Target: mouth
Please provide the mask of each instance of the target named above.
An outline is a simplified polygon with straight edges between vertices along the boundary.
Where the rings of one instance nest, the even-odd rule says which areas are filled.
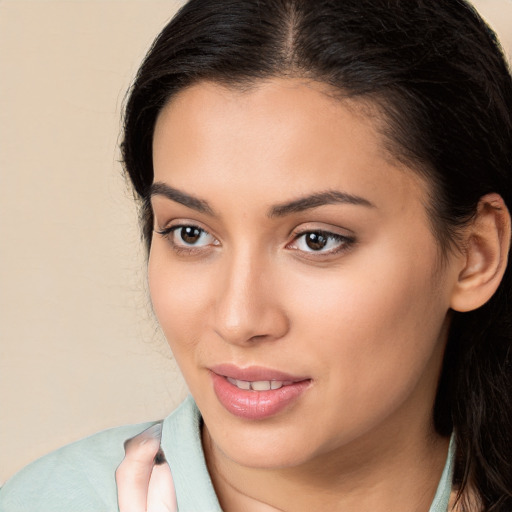
[[[226,377],[229,382],[234,385],[238,388],[242,390],[263,391],[274,390],[279,389],[284,386],[293,384],[293,381],[264,380],[256,381],[247,381],[235,379],[228,377]]]
[[[241,368],[231,365],[220,365],[210,368],[214,392],[222,406],[229,412],[238,417],[250,420],[261,420],[275,415],[287,409],[298,400],[311,385],[312,379],[308,377],[295,376],[268,368],[254,366],[246,368]]]

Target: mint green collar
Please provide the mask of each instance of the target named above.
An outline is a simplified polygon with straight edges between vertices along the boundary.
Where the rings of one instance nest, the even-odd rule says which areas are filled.
[[[433,501],[429,510],[429,512],[447,512],[452,488],[453,470],[455,454],[455,440],[454,435],[451,436],[447,458],[443,472]]]

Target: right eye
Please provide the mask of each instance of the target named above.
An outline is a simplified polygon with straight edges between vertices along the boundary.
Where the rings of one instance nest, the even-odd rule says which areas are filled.
[[[183,250],[205,247],[211,245],[219,245],[219,242],[207,231],[195,225],[177,225],[162,230],[158,230],[157,233],[168,239],[172,246],[178,250]]]

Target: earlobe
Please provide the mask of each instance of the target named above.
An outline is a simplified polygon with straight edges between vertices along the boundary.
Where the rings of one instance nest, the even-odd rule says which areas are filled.
[[[498,194],[492,193],[482,197],[479,202],[476,215],[465,234],[465,243],[463,249],[463,267],[460,271],[452,294],[450,306],[454,310],[461,312],[471,311],[483,305],[492,297],[499,285],[506,269],[511,240],[511,221],[510,214],[502,198]]]

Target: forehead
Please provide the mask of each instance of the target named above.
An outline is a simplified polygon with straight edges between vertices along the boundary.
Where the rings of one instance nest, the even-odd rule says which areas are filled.
[[[209,82],[202,82],[183,90],[167,104],[160,114],[156,124],[153,145],[155,181],[163,181],[179,188],[193,186],[199,196],[209,197],[216,192],[222,192],[214,198],[220,201],[223,196],[235,193],[237,197],[258,198],[267,206],[280,200],[318,190],[337,189],[356,195],[372,196],[369,200],[378,205],[386,192],[405,205],[414,189],[415,198],[423,200],[425,185],[416,173],[406,168],[390,155],[381,132],[382,120],[374,110],[353,100],[335,98],[325,85],[296,79],[272,79],[245,90],[233,89]]]

